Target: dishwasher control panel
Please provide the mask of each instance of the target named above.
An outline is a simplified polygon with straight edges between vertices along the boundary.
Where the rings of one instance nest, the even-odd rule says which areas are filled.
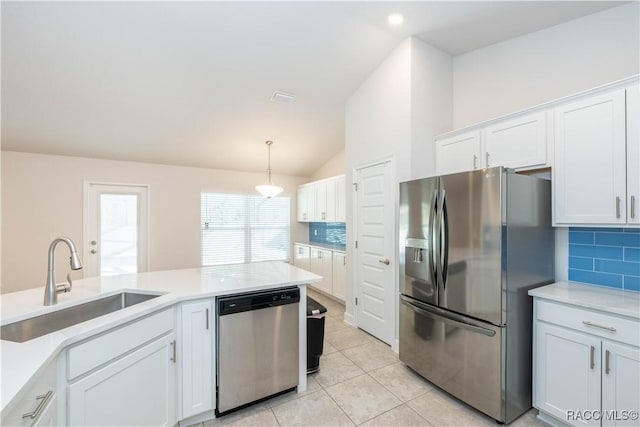
[[[272,291],[244,294],[218,298],[218,315],[220,316],[247,311],[279,306],[280,305],[299,303],[300,299],[300,291],[297,287]]]

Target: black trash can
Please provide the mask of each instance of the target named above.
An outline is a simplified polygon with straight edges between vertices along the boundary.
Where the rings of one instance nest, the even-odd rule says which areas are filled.
[[[310,297],[307,297],[307,374],[316,373],[319,369],[320,357],[323,352],[324,331],[325,321],[325,316],[327,309],[315,300]]]

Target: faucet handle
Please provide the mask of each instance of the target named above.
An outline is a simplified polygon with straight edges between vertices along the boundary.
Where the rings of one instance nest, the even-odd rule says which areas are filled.
[[[71,273],[69,272],[66,277],[67,278],[67,282],[56,284],[56,293],[64,293],[71,292],[72,288],[72,284]]]

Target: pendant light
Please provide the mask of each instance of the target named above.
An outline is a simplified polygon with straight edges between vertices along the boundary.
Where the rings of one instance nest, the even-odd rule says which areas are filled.
[[[264,197],[271,198],[276,196],[282,192],[283,188],[272,184],[271,175],[272,170],[271,167],[270,152],[271,146],[274,142],[269,140],[265,142],[268,148],[268,166],[267,170],[268,184],[258,185],[255,187],[257,191],[261,193]]]

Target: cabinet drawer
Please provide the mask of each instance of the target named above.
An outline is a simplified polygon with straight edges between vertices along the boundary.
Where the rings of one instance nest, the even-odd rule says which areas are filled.
[[[54,359],[46,368],[43,372],[37,375],[37,378],[32,385],[26,387],[26,390],[21,392],[12,408],[7,412],[3,412],[1,425],[12,426],[29,426],[38,424],[42,418],[42,414],[46,412],[51,405],[55,404],[56,390],[56,362]],[[27,413],[32,415],[23,418]]]
[[[68,380],[71,380],[143,344],[148,341],[172,330],[174,326],[174,318],[173,309],[168,309],[161,312],[136,321],[100,336],[70,348],[68,352]]]
[[[640,322],[634,320],[613,315],[565,305],[536,299],[536,319],[540,320],[612,340],[623,342],[636,347],[640,346]]]

